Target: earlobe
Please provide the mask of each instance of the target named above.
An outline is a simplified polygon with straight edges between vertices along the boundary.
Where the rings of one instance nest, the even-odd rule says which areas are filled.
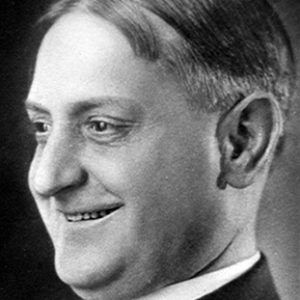
[[[235,188],[244,188],[252,184],[257,176],[271,161],[279,139],[283,131],[283,123],[281,110],[277,100],[272,94],[257,92],[243,99],[232,108],[219,122],[217,130],[217,137],[221,154],[220,167],[220,173],[217,182],[219,189],[225,189],[227,184]]]

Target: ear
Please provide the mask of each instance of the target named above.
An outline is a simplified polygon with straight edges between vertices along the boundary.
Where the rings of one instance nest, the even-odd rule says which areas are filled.
[[[283,131],[283,123],[282,112],[276,99],[272,94],[256,92],[248,97],[243,99],[234,106],[219,122],[217,130],[217,137],[221,154],[220,167],[221,171],[218,179],[217,184],[220,189],[225,189],[227,184],[235,188],[244,188],[250,185],[254,182],[255,178],[271,161],[279,139]]]

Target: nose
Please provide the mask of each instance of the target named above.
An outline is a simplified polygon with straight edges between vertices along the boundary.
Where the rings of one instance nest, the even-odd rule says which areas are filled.
[[[87,180],[87,173],[80,163],[80,160],[78,148],[78,144],[74,143],[65,138],[61,137],[61,138],[50,137],[43,149],[39,151],[38,148],[34,160],[32,174],[33,172],[32,187],[34,192],[46,198],[53,196],[63,191],[76,188],[84,184]]]

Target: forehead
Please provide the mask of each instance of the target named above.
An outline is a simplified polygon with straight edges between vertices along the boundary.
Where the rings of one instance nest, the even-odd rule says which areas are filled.
[[[126,58],[127,59],[133,58],[133,54],[125,37],[119,32],[117,28],[103,19],[87,14],[79,12],[73,12],[62,17],[50,28],[43,41],[39,52],[38,57],[42,62],[44,58],[48,61],[55,60],[55,62],[62,61],[66,63],[73,58],[70,55],[71,52],[78,57],[78,64],[83,62],[87,63],[93,58],[102,56],[104,60],[108,58],[118,59],[122,53],[122,59]],[[122,52],[117,50],[121,48]]]
[[[113,25],[101,18],[79,12],[74,12],[64,16],[60,19],[50,28],[43,41],[38,54],[32,87],[29,94],[29,98],[42,100],[43,99],[63,98],[65,101],[69,98],[92,98],[97,97],[100,90],[103,96],[117,97],[122,96],[127,98],[131,97],[130,93],[135,93],[137,89],[145,88],[145,91],[150,88],[149,83],[153,84],[158,84],[161,80],[157,66],[137,57],[134,53],[129,43],[124,35]]]

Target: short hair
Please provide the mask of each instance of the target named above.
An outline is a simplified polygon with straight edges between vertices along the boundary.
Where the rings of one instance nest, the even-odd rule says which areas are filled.
[[[289,39],[284,27],[278,15],[266,0],[59,0],[50,6],[49,10],[38,23],[49,29],[56,20],[74,10],[82,10],[100,17],[115,25],[127,38],[133,50],[137,56],[150,61],[160,63],[166,71],[170,71],[180,78],[188,93],[189,103],[196,109],[204,110],[208,112],[225,111],[229,109],[242,98],[258,90],[273,93],[277,98],[283,111],[287,113],[295,82],[295,62]],[[151,18],[151,14],[157,16],[175,31],[177,38],[173,39],[164,38],[162,32]]]

